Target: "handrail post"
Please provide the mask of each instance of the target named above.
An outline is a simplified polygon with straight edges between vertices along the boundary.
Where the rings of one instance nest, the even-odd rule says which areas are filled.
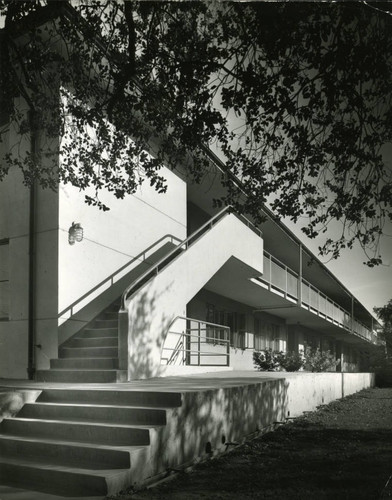
[[[284,269],[285,271],[285,298],[287,298],[288,288],[288,272],[287,267],[286,265]]]
[[[353,335],[354,331],[354,296],[351,296],[351,332]]]
[[[200,353],[201,343],[200,334],[201,336],[200,327],[200,322],[198,322],[198,366],[200,366]]]
[[[230,329],[229,327],[226,331],[227,337],[228,335],[227,341],[227,345],[226,350],[227,354],[226,359],[226,366],[230,366]]]
[[[302,283],[303,267],[302,244],[299,244],[299,271],[298,275],[297,292],[298,297],[297,299],[299,307],[303,306],[302,305]]]

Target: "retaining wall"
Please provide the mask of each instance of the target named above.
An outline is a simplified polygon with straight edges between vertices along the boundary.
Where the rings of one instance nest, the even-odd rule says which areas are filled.
[[[273,430],[277,422],[283,422],[285,418],[298,416],[304,412],[314,410],[319,406],[366,388],[374,386],[374,373],[324,373],[266,374],[257,376],[250,372],[245,376],[226,372],[226,374],[211,374],[209,379],[205,374],[199,378],[184,378],[181,407],[168,410],[167,425],[151,433],[151,445],[138,463],[134,460],[134,473],[131,477],[134,484],[139,470],[144,482],[166,471],[225,451],[235,445],[269,430]],[[166,390],[172,391],[170,379],[167,379]],[[186,388],[188,380],[193,380],[194,386]]]

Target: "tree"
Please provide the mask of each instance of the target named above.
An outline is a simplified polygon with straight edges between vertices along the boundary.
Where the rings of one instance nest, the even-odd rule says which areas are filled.
[[[375,307],[374,310],[378,318],[382,323],[382,327],[379,333],[380,338],[385,341],[387,356],[392,357],[392,298],[387,304],[382,307]]]
[[[215,146],[226,166],[222,179],[227,194],[215,204],[227,204],[260,220],[260,208],[267,202],[278,217],[287,216],[303,225],[303,231],[311,238],[326,232],[332,220],[341,222],[341,234],[319,247],[320,253],[337,257],[341,249],[359,242],[368,256],[368,266],[380,264],[379,242],[386,220],[392,220],[392,175],[385,152],[392,139],[391,91],[392,87],[392,18],[381,3],[374,9],[368,3],[176,2],[97,1],[81,2],[0,0],[0,11],[5,20],[1,41],[1,102],[6,106],[10,121],[4,119],[0,139],[11,123],[23,137],[32,127],[39,128],[41,136],[54,139],[61,133],[60,151],[62,160],[58,171],[43,161],[44,147],[33,155],[18,156],[15,144],[0,171],[0,181],[12,164],[22,169],[26,184],[35,178],[44,186],[56,187],[58,180],[83,188],[94,187],[96,196],[86,196],[87,202],[108,209],[99,199],[99,190],[108,189],[120,198],[133,192],[145,178],[161,193],[167,188],[160,170],[163,164],[175,169],[180,164],[185,165],[190,179],[199,183],[211,163],[204,146]],[[22,95],[35,119],[27,120],[14,103]]]

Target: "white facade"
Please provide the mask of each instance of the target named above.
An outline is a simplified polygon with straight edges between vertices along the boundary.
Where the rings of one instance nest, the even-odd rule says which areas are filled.
[[[184,173],[162,169],[168,184],[168,192],[160,195],[145,181],[135,193],[120,201],[104,190],[100,196],[111,211],[104,212],[83,202],[85,193],[69,185],[59,184],[57,192],[35,186],[32,190],[23,185],[21,173],[14,166],[0,185],[0,246],[2,261],[0,268],[0,378],[25,378],[36,370],[48,370],[50,359],[57,358],[59,347],[121,296],[127,287],[166,253],[178,246],[179,255],[124,301],[126,319],[121,321],[122,368],[128,371],[128,378],[143,378],[169,373],[162,359],[169,359],[167,351],[175,348],[176,342],[167,334],[177,317],[231,327],[225,353],[231,356],[222,357],[222,342],[204,341],[206,365],[222,365],[223,358],[228,368],[253,369],[252,357],[253,351],[268,348],[280,351],[301,349],[306,342],[335,352],[342,371],[355,371],[366,368],[367,351],[377,340],[372,331],[372,317],[320,263],[308,268],[305,264],[312,257],[286,228],[270,219],[258,229],[248,220],[229,213],[218,215],[212,208],[212,201],[223,189],[216,174],[219,165],[211,156],[211,174],[199,185],[187,183]],[[20,137],[12,127],[8,139],[1,144],[1,156],[13,150]],[[83,227],[83,240],[72,245],[68,241],[68,231],[74,222]],[[18,145],[18,155],[31,151],[31,138]],[[188,242],[177,246],[206,223],[204,230]],[[58,144],[53,140],[47,147],[54,149]],[[190,355],[180,363],[190,363]],[[26,108],[20,100],[20,109]]]

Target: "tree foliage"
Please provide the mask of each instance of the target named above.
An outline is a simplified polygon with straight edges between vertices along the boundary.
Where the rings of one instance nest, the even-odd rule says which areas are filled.
[[[375,307],[374,310],[378,318],[382,323],[382,327],[379,333],[380,338],[385,341],[386,349],[388,356],[392,356],[392,298],[387,304],[382,307]]]
[[[161,193],[167,189],[161,170],[163,164],[173,169],[185,164],[190,179],[199,182],[211,165],[203,146],[216,147],[228,173],[221,176],[227,194],[214,203],[227,204],[258,219],[263,202],[268,203],[277,216],[286,216],[303,225],[303,230],[310,238],[326,232],[331,221],[341,222],[341,235],[327,239],[319,252],[337,257],[341,248],[359,242],[368,254],[368,265],[380,264],[379,241],[386,220],[391,220],[392,170],[385,154],[392,138],[392,44],[391,15],[364,3],[182,2],[91,1],[87,2],[0,0],[0,10],[5,19],[1,42],[1,102],[11,118],[10,124],[24,137],[35,126],[43,137],[55,142],[60,132],[61,163],[58,170],[52,167],[57,157],[52,145],[50,155],[43,146],[34,154],[18,155],[18,145],[12,145],[6,163],[0,167],[0,180],[13,164],[21,169],[27,184],[35,177],[44,186],[56,187],[58,180],[85,189],[92,186],[96,195],[87,195],[87,202],[108,209],[99,199],[100,189],[108,189],[120,198],[134,191],[145,178]],[[25,99],[34,119],[27,119],[16,105],[18,96]],[[2,138],[9,127],[3,119]],[[231,182],[234,175],[241,182]]]

